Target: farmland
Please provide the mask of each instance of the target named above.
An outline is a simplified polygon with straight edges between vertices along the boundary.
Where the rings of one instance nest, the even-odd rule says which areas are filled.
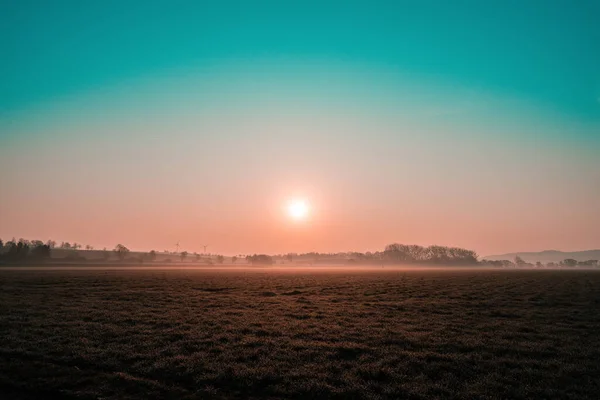
[[[0,270],[0,398],[9,399],[64,398],[68,399],[207,398],[348,398],[373,399],[396,398],[567,398],[576,399],[597,398],[600,388],[600,271],[584,270],[408,269],[287,269],[281,268],[159,269],[80,269],[60,270]]]

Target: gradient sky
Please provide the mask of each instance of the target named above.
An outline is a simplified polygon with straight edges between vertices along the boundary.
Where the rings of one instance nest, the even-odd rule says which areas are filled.
[[[575,250],[600,247],[600,2],[596,0],[532,1],[164,1],[7,1],[0,2],[0,238],[20,237],[72,241],[104,248],[120,242],[134,249],[173,249],[177,240],[188,251],[201,251],[203,243],[216,253],[378,250],[392,242],[462,246],[482,254],[545,249]],[[281,210],[294,197],[306,198],[312,206],[311,219],[295,224]]]

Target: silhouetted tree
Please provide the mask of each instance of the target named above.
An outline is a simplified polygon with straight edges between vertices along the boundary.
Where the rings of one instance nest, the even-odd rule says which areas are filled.
[[[156,256],[156,251],[152,250],[148,253],[148,260],[152,262],[156,260],[157,254]]]
[[[47,247],[48,245],[50,249],[54,249],[56,245],[56,241],[50,240],[49,239],[46,243]]]
[[[503,260],[482,260],[482,265],[487,265],[495,267],[504,267],[506,266]]]
[[[397,244],[391,244],[387,246],[384,251],[384,257],[389,260],[396,262],[408,262],[413,261],[409,253],[408,246],[395,243]]]
[[[24,258],[28,255],[30,248],[28,243],[29,242],[23,239],[20,239],[17,245],[17,253],[19,258]]]
[[[223,263],[225,258],[221,255],[217,255],[216,258],[216,262],[220,264],[222,264]]]
[[[30,248],[28,242],[22,239],[17,242],[16,243],[14,239],[3,245],[3,258],[9,261],[14,262],[21,261],[26,258],[29,253]]]
[[[521,258],[522,257],[516,256],[514,260],[514,262],[517,267],[521,267],[525,266],[526,262]]]
[[[14,240],[8,241],[5,245],[6,250],[5,251],[7,258],[14,258],[17,252],[17,245]]]
[[[577,260],[573,259],[566,259],[561,262],[561,266],[570,267],[575,267],[577,264]]]
[[[121,244],[119,244],[115,247],[114,251],[120,261],[123,261],[127,255],[130,251],[128,248]]]
[[[31,254],[33,258],[34,257],[38,259],[46,259],[50,258],[51,253],[51,249],[50,246],[46,245],[42,243],[43,244],[38,244],[31,250]]]
[[[232,259],[232,263],[236,264],[234,263],[236,263],[238,258],[237,256],[233,256]]]
[[[272,257],[265,254],[256,254],[252,256],[247,256],[246,258],[250,263],[255,264],[260,264],[269,265],[273,264],[273,260]]]
[[[182,262],[184,261],[188,254],[188,252],[186,251],[184,251],[180,253],[180,258]]]
[[[411,264],[416,263],[455,265],[473,265],[478,264],[477,255],[474,251],[455,247],[448,247],[433,245],[426,248],[418,245],[407,245],[395,243],[387,246],[381,255],[384,259],[397,263]],[[351,257],[359,259],[367,259],[362,253],[352,253]],[[372,254],[371,258],[378,258]]]

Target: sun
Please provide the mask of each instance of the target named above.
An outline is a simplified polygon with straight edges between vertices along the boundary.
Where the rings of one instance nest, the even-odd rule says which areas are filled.
[[[304,220],[308,217],[309,211],[309,207],[307,203],[303,200],[298,199],[291,201],[288,205],[288,215],[293,219],[299,221]]]

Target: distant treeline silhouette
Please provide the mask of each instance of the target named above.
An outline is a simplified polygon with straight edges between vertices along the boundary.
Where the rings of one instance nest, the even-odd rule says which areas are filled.
[[[327,263],[371,264],[406,265],[476,266],[485,266],[509,268],[514,267],[528,268],[535,267],[598,267],[598,260],[578,261],[570,258],[557,263],[542,264],[541,262],[529,263],[517,256],[514,260],[478,260],[477,252],[467,249],[434,245],[426,247],[418,245],[409,245],[394,243],[386,246],[383,251],[369,252],[350,252],[322,253],[312,252],[300,254],[296,253],[280,254],[273,256],[262,254],[246,255],[240,254],[229,258],[234,265],[241,258],[250,264],[269,265],[277,263],[283,264],[288,263],[304,264]],[[227,258],[221,255],[190,253],[186,251],[159,253],[153,250],[149,252],[132,252],[124,245],[118,244],[111,250],[96,250],[90,245],[83,246],[76,243],[62,242],[58,247],[53,239],[48,241],[19,239],[13,239],[5,243],[0,239],[0,263],[18,263],[45,262],[51,260],[54,249],[61,254],[52,260],[57,263],[61,260],[69,262],[108,262],[112,261],[132,263],[156,262],[171,263],[171,259],[164,256],[177,255],[180,262],[192,262],[208,264],[223,264]],[[86,251],[79,252],[83,247]]]
[[[396,264],[461,265],[478,265],[477,253],[471,250],[454,247],[437,246],[437,245],[425,247],[417,245],[408,245],[395,243],[386,246],[383,251],[360,253],[362,252],[324,253],[306,253],[302,254],[292,253],[278,256],[290,262],[294,260],[312,260],[316,262],[329,259],[340,258],[348,260],[351,263],[379,263]]]
[[[264,254],[255,254],[253,255],[249,255],[245,257],[246,261],[249,263],[253,264],[257,264],[270,265],[274,263],[274,261],[272,257],[268,255]]]
[[[508,268],[513,267],[526,268],[530,268],[534,267],[538,268],[575,267],[577,266],[582,267],[598,267],[598,260],[591,260],[579,261],[569,258],[557,263],[551,262],[544,264],[540,262],[532,263],[525,262],[520,256],[516,256],[514,261],[506,260],[488,260],[484,259],[480,261],[480,264],[485,266],[502,267]]]
[[[416,245],[391,244],[385,247],[383,254],[384,258],[394,262],[406,264],[430,264],[453,265],[474,265],[478,264],[477,255],[475,251],[465,249],[456,247],[448,247],[435,245],[427,247]]]
[[[5,244],[0,239],[0,259],[3,260],[15,262],[23,261],[27,259],[32,260],[42,260],[50,258],[51,246],[47,242],[46,244],[38,240],[30,241],[22,240],[16,241],[13,239]]]

